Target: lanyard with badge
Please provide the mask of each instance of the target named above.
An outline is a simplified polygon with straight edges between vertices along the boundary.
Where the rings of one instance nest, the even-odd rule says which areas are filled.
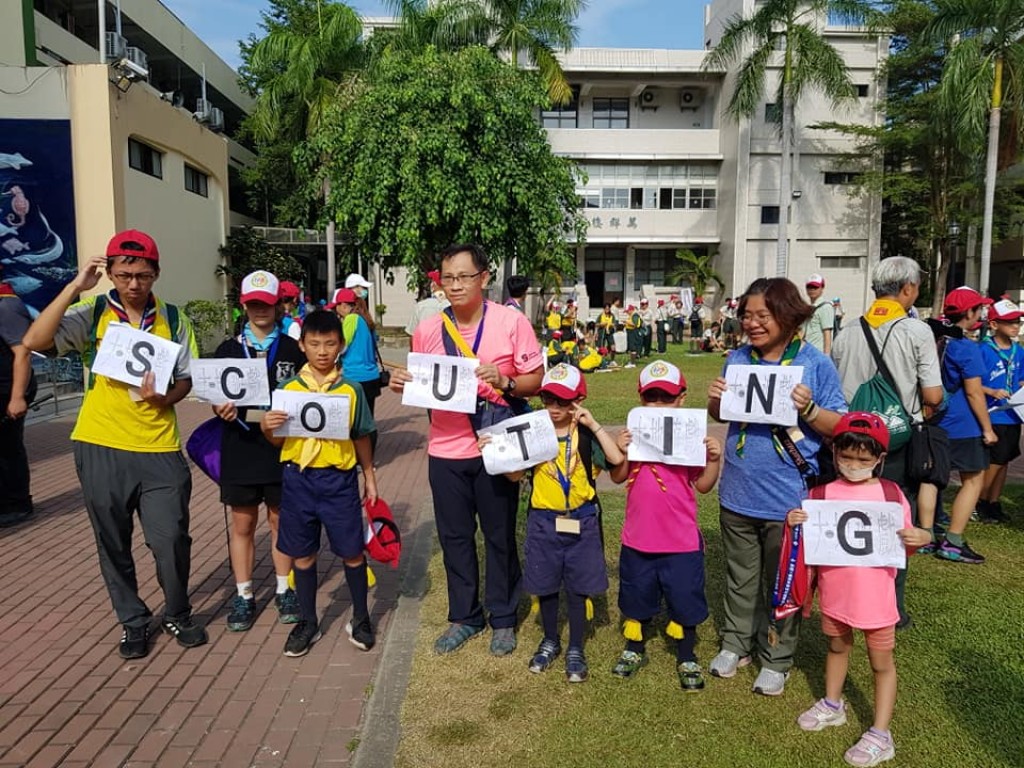
[[[565,500],[565,510],[567,514],[570,510],[570,499],[572,483],[572,446],[574,431],[570,430],[566,435],[565,458],[565,472],[557,465],[557,457],[553,462],[557,478],[562,489]],[[573,519],[564,514],[555,518],[555,532],[579,535],[581,531],[581,525],[579,519]],[[579,434],[577,430],[575,434]]]
[[[275,338],[270,347],[266,351],[265,357],[267,362],[268,379],[281,337],[279,333]],[[267,409],[256,407],[250,407],[246,409],[245,420],[253,422],[259,422]],[[246,359],[253,359],[244,331],[239,334],[238,340],[241,346]],[[257,358],[261,356],[257,349]]]

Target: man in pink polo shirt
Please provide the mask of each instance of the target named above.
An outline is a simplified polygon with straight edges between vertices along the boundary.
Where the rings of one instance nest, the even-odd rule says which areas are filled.
[[[450,627],[434,642],[437,654],[451,653],[486,628],[485,608],[493,631],[490,652],[502,657],[516,648],[515,628],[521,578],[515,530],[519,486],[500,475],[492,477],[485,472],[474,430],[466,414],[433,410],[428,441],[429,473],[437,530],[444,557],[448,589]],[[446,346],[445,314],[454,323],[465,344],[478,358],[478,398],[503,403],[503,396],[527,397],[536,393],[543,376],[542,354],[531,324],[521,312],[484,299],[484,291],[490,279],[487,257],[478,244],[452,245],[441,256],[440,281],[451,307],[422,321],[413,332],[412,352],[434,354],[458,354],[458,346],[450,338]],[[477,517],[485,539],[487,571],[483,606],[479,594],[479,564],[476,552]],[[389,387],[400,394],[411,377],[406,370],[396,370]]]

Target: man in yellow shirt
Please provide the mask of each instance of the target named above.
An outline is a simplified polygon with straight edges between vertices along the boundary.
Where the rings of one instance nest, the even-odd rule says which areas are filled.
[[[165,603],[161,628],[186,648],[207,643],[206,630],[193,622],[188,594],[191,548],[189,532],[190,470],[182,455],[174,406],[191,391],[190,361],[197,350],[192,326],[178,308],[157,298],[151,290],[160,273],[159,254],[155,241],[148,234],[131,229],[113,236],[104,255],[91,257],[72,282],[45,308],[24,336],[23,342],[30,350],[62,354],[76,349],[90,366],[110,324],[123,323],[180,345],[166,394],[158,394],[153,370],[144,374],[139,388],[92,373],[71,439],[86,507],[96,538],[100,568],[119,622],[124,626],[118,652],[125,659],[146,656],[152,612],[140,597],[132,551],[133,516],[137,513],[155,560],[157,576],[164,593]],[[114,285],[109,293],[72,304],[76,296],[95,287],[104,272]]]

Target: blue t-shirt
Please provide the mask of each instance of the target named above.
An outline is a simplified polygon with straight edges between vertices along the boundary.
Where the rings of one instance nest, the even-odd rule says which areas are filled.
[[[803,477],[792,460],[783,450],[781,454],[775,448],[770,425],[748,424],[743,456],[738,456],[736,450],[741,424],[733,422],[729,426],[724,453],[725,462],[719,483],[719,495],[722,506],[734,512],[756,518],[782,522],[790,509],[797,508],[806,495],[806,487]],[[791,364],[804,367],[802,382],[810,388],[813,399],[821,408],[845,413],[847,406],[836,367],[828,357],[811,345],[804,343]],[[795,444],[813,469],[818,470],[817,454],[823,442],[822,436],[801,420],[797,423],[804,436]],[[724,366],[752,364],[749,344],[730,353]],[[760,361],[762,365],[780,365],[776,362]]]
[[[982,358],[987,372],[982,384],[988,389],[1006,389],[1011,395],[1024,385],[1024,349],[1014,341],[1009,349],[997,348],[992,337],[988,337],[981,345]],[[1013,409],[989,412],[992,424],[1021,424],[1021,419]],[[1005,400],[1000,401],[986,395],[986,403],[989,408],[1005,404]],[[1007,377],[1012,369],[1012,378]]]
[[[939,425],[947,432],[950,439],[965,439],[982,437],[981,427],[969,406],[964,385],[966,379],[976,378],[985,379],[987,371],[979,345],[967,338],[955,339],[951,338],[946,342],[942,365],[943,385],[948,394],[945,413]]]
[[[380,376],[380,371],[377,365],[373,335],[366,322],[361,316],[354,312],[344,317],[343,324],[344,333],[347,342],[342,354],[342,367],[343,375],[349,380],[361,383],[377,380]]]

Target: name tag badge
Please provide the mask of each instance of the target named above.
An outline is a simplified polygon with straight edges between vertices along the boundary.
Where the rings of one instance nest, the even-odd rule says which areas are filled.
[[[260,423],[264,414],[267,412],[267,409],[257,408],[248,408],[245,415],[245,421],[252,423]]]
[[[794,443],[798,442],[803,439],[805,436],[801,429],[797,426],[794,426],[787,429],[787,432]]]
[[[579,535],[581,532],[580,520],[564,517],[557,517],[555,520],[555,527],[556,533],[563,533],[575,535]]]

